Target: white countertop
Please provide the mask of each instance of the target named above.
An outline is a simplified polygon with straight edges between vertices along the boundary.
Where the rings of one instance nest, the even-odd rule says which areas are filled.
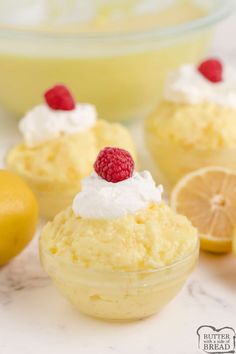
[[[76,312],[66,300],[59,294],[41,268],[38,260],[37,249],[37,236],[30,246],[18,257],[0,270],[0,354],[133,354],[191,354],[200,353],[197,347],[198,339],[196,332],[199,326],[207,324],[217,328],[228,326],[236,328],[236,258],[230,255],[218,256],[207,254],[201,254],[199,265],[177,297],[159,314],[148,319],[130,323],[107,323],[87,317]],[[219,27],[211,52],[231,60],[236,60],[236,41],[232,41],[232,31],[236,32],[236,15]],[[17,140],[16,122],[0,118],[0,153],[2,158],[11,144]]]

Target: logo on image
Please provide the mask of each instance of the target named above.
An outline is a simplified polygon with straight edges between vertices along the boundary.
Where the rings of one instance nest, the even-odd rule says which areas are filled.
[[[213,354],[224,354],[235,353],[235,338],[236,334],[234,329],[230,327],[225,327],[217,329],[212,326],[204,325],[197,328],[198,340],[198,346],[200,350],[206,353]]]

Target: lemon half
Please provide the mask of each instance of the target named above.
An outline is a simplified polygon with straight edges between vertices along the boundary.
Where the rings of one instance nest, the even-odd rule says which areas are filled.
[[[199,231],[201,248],[203,250],[219,253],[230,252],[232,245],[232,238],[235,233],[236,221],[236,172],[222,167],[207,167],[195,171],[183,177],[177,184],[172,192],[171,201],[172,208],[178,212],[186,216]]]

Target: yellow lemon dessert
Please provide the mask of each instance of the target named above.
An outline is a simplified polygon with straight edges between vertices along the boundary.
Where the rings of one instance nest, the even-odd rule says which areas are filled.
[[[80,189],[80,185],[81,179],[89,175],[92,170],[93,163],[100,149],[108,145],[114,145],[125,148],[135,157],[135,148],[131,137],[127,129],[118,124],[112,124],[96,118],[96,110],[93,105],[80,103],[76,105],[69,91],[62,85],[58,85],[47,91],[45,95],[46,103],[37,106],[27,113],[25,117],[19,122],[19,128],[23,135],[25,141],[11,149],[7,156],[6,161],[8,168],[22,176],[30,185],[38,198],[41,215],[46,218],[50,218],[70,204],[74,196]]]
[[[222,167],[206,167],[190,173],[182,178],[175,187],[172,193],[171,200],[171,204],[174,210],[188,217],[194,226],[198,228],[201,244],[201,249],[217,253],[222,253],[231,251],[233,237],[236,229],[236,172]]]
[[[212,165],[224,166],[230,168],[236,168],[236,72],[230,66],[221,64],[217,59],[209,59],[200,64],[198,68],[193,65],[185,65],[179,68],[176,72],[172,72],[167,79],[164,95],[164,99],[158,106],[155,112],[146,119],[145,126],[146,141],[150,151],[157,165],[162,173],[167,186],[171,188],[182,176],[191,171],[205,166]]]
[[[39,94],[47,87],[51,86],[56,78],[60,82],[66,82],[82,102],[94,102],[101,116],[114,121],[136,119],[145,115],[156,105],[157,97],[161,91],[165,74],[170,68],[174,68],[187,60],[192,61],[198,60],[206,50],[211,34],[212,18],[218,19],[226,6],[222,4],[226,1],[220,0],[216,5],[212,1],[202,4],[198,3],[194,0],[175,0],[171,1],[141,0],[103,1],[105,0],[87,1],[83,0],[61,1],[50,0],[44,1],[32,1],[0,0],[0,25],[2,34],[0,38],[0,102],[2,106],[20,116],[31,107],[39,103]],[[24,89],[21,88],[24,81]]]
[[[4,265],[10,260],[21,252],[31,240],[35,232],[38,219],[38,207],[35,196],[23,180],[18,176],[6,170],[0,170],[0,266]]]
[[[198,238],[197,231],[185,216],[178,215],[169,208],[162,200],[162,186],[156,186],[149,172],[145,171],[140,173],[134,171],[134,164],[131,156],[126,150],[115,148],[106,148],[100,152],[94,165],[95,171],[82,182],[82,189],[75,197],[71,206],[57,215],[54,220],[46,224],[42,232],[40,240],[40,252],[42,265],[64,296],[82,312],[99,318],[118,320],[131,320],[143,318],[157,312],[173,298],[180,289],[196,263],[198,255]]]

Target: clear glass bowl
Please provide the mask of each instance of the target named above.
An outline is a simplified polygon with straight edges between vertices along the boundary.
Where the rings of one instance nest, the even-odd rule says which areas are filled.
[[[197,244],[193,252],[184,258],[168,266],[152,270],[134,272],[108,271],[98,271],[82,268],[75,264],[66,262],[44,249],[40,243],[40,256],[43,267],[61,293],[81,312],[91,316],[109,320],[135,320],[147,317],[160,311],[179,291],[196,264],[198,259],[199,249],[199,244]]]
[[[72,204],[73,199],[78,192],[81,188],[80,182],[73,184],[69,182],[68,183],[56,182],[48,178],[32,178],[32,176],[27,175],[21,171],[8,164],[6,159],[6,164],[9,170],[17,174],[25,180],[32,190],[36,196],[39,208],[39,213],[42,218],[46,220],[52,220],[59,212],[63,210],[67,207]]]
[[[161,142],[154,136],[147,134],[146,140],[155,165],[154,169],[158,169],[154,173],[158,174],[159,178],[164,185],[166,191],[170,192],[178,181],[185,175],[200,168],[210,166],[220,166],[232,169],[236,169],[236,147],[226,148],[221,148],[208,150],[202,149],[197,146],[187,149],[176,144],[166,143]]]
[[[194,62],[200,59],[206,49],[213,26],[231,11],[233,0],[187,0],[184,4],[204,7],[205,11],[203,15],[193,20],[186,19],[179,24],[158,26],[160,19],[164,20],[167,15],[159,16],[156,26],[149,28],[137,26],[133,29],[121,28],[115,31],[104,32],[100,30],[91,32],[87,31],[81,32],[64,30],[52,31],[45,28],[38,30],[21,26],[6,25],[0,16],[0,104],[8,110],[17,114],[21,115],[32,106],[40,102],[45,89],[54,84],[60,82],[67,84],[75,94],[78,101],[91,102],[97,106],[100,116],[106,119],[115,120],[129,120],[144,117],[157,103],[167,71],[185,62]],[[168,11],[172,11],[175,20],[183,15],[183,11],[175,8],[176,4],[183,6],[183,2],[179,0],[173,0]],[[9,0],[1,0],[1,6],[8,5]],[[21,2],[15,2],[15,7],[20,7]]]

